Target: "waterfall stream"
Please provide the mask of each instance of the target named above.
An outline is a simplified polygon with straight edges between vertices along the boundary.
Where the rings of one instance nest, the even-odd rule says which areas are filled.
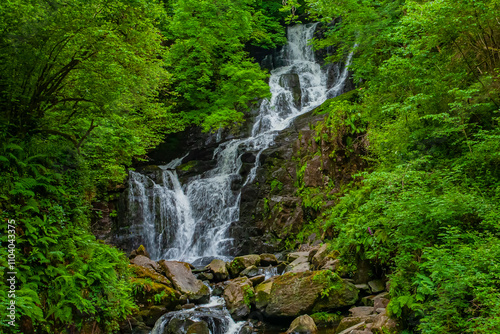
[[[154,181],[145,175],[131,171],[128,186],[129,210],[135,210],[129,214],[134,215],[136,227],[153,259],[167,259],[193,262],[215,257],[227,260],[227,251],[232,241],[226,236],[230,224],[238,220],[241,191],[232,189],[232,183],[240,177],[239,172],[242,165],[241,156],[246,152],[251,152],[256,155],[255,164],[245,180],[240,180],[243,185],[253,182],[260,163],[261,152],[273,145],[277,133],[289,126],[294,118],[311,110],[323,103],[326,99],[334,97],[341,93],[348,75],[347,66],[342,69],[339,65],[322,66],[316,61],[314,51],[308,43],[313,37],[317,23],[288,27],[288,44],[281,50],[280,59],[286,65],[272,70],[269,82],[272,97],[263,101],[249,137],[222,142],[214,152],[213,158],[216,163],[215,167],[202,175],[189,179],[185,184],[181,184],[174,169],[181,164],[183,158],[177,159],[164,166],[159,166],[162,170],[161,176]],[[350,62],[351,54],[346,63]]]

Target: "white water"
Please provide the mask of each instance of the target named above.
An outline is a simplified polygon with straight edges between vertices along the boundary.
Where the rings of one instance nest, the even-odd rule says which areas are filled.
[[[271,71],[269,84],[272,97],[262,102],[250,137],[223,142],[215,151],[213,158],[217,163],[215,168],[181,185],[175,171],[182,159],[177,159],[162,168],[161,180],[156,182],[141,174],[130,171],[129,192],[129,207],[139,211],[140,220],[135,223],[142,226],[142,233],[145,244],[153,259],[172,259],[193,262],[202,258],[215,257],[225,259],[229,255],[226,251],[233,241],[226,236],[231,223],[238,221],[241,190],[235,191],[230,188],[233,181],[240,179],[241,157],[244,152],[253,152],[256,156],[255,165],[242,185],[253,182],[260,163],[261,152],[273,145],[277,133],[289,126],[294,118],[311,110],[323,103],[328,98],[336,97],[342,90],[348,75],[347,65],[341,73],[337,65],[324,69],[316,61],[312,47],[307,42],[312,38],[317,24],[309,24],[288,27],[288,45],[283,48],[281,55],[287,65]],[[328,71],[335,71],[336,77],[333,85],[328,86]],[[300,88],[300,99],[296,96]]]

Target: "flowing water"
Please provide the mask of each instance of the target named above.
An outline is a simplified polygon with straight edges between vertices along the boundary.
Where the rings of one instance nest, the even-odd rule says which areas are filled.
[[[238,220],[241,189],[234,190],[233,184],[237,181],[244,186],[254,181],[262,152],[271,146],[279,132],[289,126],[295,117],[310,111],[328,99],[339,95],[342,91],[348,75],[347,66],[331,65],[323,67],[317,62],[312,48],[308,43],[313,36],[317,23],[288,27],[288,43],[282,50],[278,59],[284,66],[272,70],[269,82],[272,97],[262,102],[249,137],[222,142],[214,152],[213,159],[217,162],[214,168],[181,184],[175,170],[185,157],[175,160],[164,166],[160,166],[161,172],[152,177],[131,171],[128,186],[128,219],[134,222],[131,233],[138,233],[153,259],[179,260],[194,263],[203,264],[213,257],[229,260],[227,252],[233,241],[226,236],[230,224]],[[212,334],[237,334],[245,322],[234,323],[221,297],[212,297],[209,303],[192,309],[166,313],[157,322],[151,334],[161,334],[171,326],[181,326],[172,330],[184,332],[192,321],[206,321]],[[239,173],[242,165],[241,156],[248,151],[255,155],[255,164],[246,178],[242,180]],[[278,274],[276,268],[260,269],[267,279]],[[219,131],[218,142],[222,139]],[[350,62],[351,54],[345,63]]]
[[[222,142],[214,152],[213,158],[216,162],[215,168],[188,180],[185,184],[181,184],[174,169],[182,163],[182,158],[174,160],[165,166],[161,166],[162,172],[154,181],[141,173],[131,172],[128,188],[129,211],[127,214],[134,219],[136,228],[153,259],[170,259],[194,262],[215,257],[225,259],[230,255],[226,250],[230,248],[232,240],[227,237],[227,232],[231,223],[238,221],[241,190],[232,189],[235,179],[244,185],[253,182],[260,163],[261,152],[273,145],[277,133],[289,126],[294,118],[311,110],[318,106],[328,98],[334,97],[341,93],[348,75],[347,68],[336,65],[322,67],[316,60],[312,47],[308,44],[314,33],[318,23],[288,27],[288,43],[280,53],[281,62],[287,65],[272,70],[269,83],[272,98],[263,100],[249,137]],[[251,151],[256,157],[255,164],[246,179],[242,181],[239,172],[242,165],[241,155]]]

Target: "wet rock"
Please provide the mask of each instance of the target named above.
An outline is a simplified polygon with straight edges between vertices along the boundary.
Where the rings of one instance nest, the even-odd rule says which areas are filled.
[[[318,312],[342,307],[355,304],[359,292],[352,284],[344,281],[335,274],[329,271],[307,271],[296,273],[287,273],[264,282],[256,287],[257,295],[257,300],[256,305],[267,317],[274,318],[291,317],[313,312]]]
[[[264,282],[265,278],[265,275],[257,275],[259,276],[251,277],[250,280],[254,286],[256,286],[261,283]]]
[[[142,318],[144,322],[147,326],[153,327],[158,319],[169,310],[164,306],[151,306],[140,311],[139,314]]]
[[[186,334],[210,334],[210,331],[208,325],[205,321],[200,321],[192,324],[187,328]]]
[[[209,272],[201,272],[203,273],[199,273],[197,276],[198,279],[204,281],[213,281],[214,279],[214,274],[213,274]]]
[[[258,266],[260,263],[260,256],[258,255],[253,254],[251,255],[247,255],[234,258],[228,265],[228,270],[232,277],[237,277],[242,271],[248,267],[253,266],[251,265]]]
[[[259,275],[259,270],[256,266],[252,265],[253,266],[248,267],[241,272],[240,275],[241,276],[245,276],[250,278]]]
[[[208,287],[206,286],[192,274],[189,264],[181,262],[163,260],[158,263],[165,272],[165,274],[169,279],[177,290],[187,295],[189,300],[196,303],[207,303],[210,297],[210,292]]]
[[[279,83],[281,87],[287,88],[292,92],[293,100],[297,108],[300,108],[302,98],[300,82],[298,74],[292,73],[288,73],[290,74],[282,74],[279,80]]]
[[[223,281],[228,279],[229,275],[228,271],[226,267],[226,263],[223,261],[219,259],[213,259],[207,267],[213,274],[216,281]]]
[[[268,265],[274,266],[278,264],[278,261],[275,255],[271,254],[266,254],[260,254],[260,265],[263,266],[270,266]]]
[[[385,284],[383,280],[371,280],[373,281],[369,281],[368,284],[369,285],[371,290],[373,293],[377,293],[381,292],[385,290]]]
[[[132,263],[138,266],[145,267],[158,272],[161,272],[161,269],[159,265],[154,261],[143,255],[138,255],[129,261]]]
[[[303,315],[294,319],[286,333],[289,334],[313,334],[317,333],[317,328],[315,323],[313,319],[308,315]]]
[[[255,299],[255,293],[252,282],[246,277],[240,277],[230,281],[225,290],[223,296],[226,303],[226,306],[234,320],[240,320],[244,318],[250,314],[251,309],[251,305]]]

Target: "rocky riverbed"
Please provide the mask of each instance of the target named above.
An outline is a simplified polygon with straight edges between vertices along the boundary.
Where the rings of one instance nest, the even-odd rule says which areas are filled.
[[[397,333],[397,324],[385,313],[389,300],[389,295],[386,290],[387,282],[382,279],[374,279],[356,283],[345,274],[335,251],[329,251],[325,244],[286,254],[253,254],[237,257],[227,262],[215,258],[207,266],[195,268],[192,264],[176,261],[152,261],[143,245],[130,254],[130,267],[135,276],[132,280],[134,296],[139,309],[122,324],[121,333],[140,334],[152,333],[157,334],[214,334],[325,333],[350,334]]]

